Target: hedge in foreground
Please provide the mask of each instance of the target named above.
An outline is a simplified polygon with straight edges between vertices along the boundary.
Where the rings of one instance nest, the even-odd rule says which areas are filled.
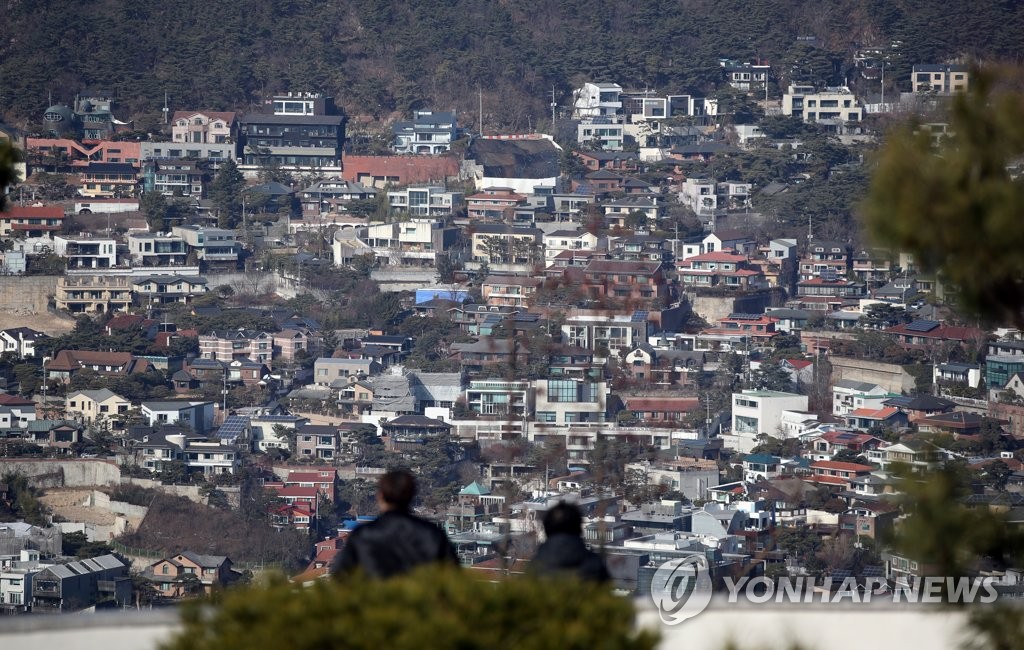
[[[216,601],[187,605],[183,613],[184,627],[162,650],[248,650],[265,647],[287,650],[369,649],[534,650],[651,650],[657,642],[657,634],[635,629],[632,601],[611,594],[606,588],[570,580],[511,579],[492,584],[466,572],[427,567],[407,576],[381,582],[358,577],[341,581],[325,580],[307,588],[297,587],[277,578],[268,584],[223,592]]]

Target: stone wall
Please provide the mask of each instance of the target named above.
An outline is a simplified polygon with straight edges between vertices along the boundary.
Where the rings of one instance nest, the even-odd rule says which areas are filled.
[[[0,276],[0,311],[18,314],[30,314],[43,313],[47,311],[49,299],[54,296],[58,276]]]
[[[783,295],[781,290],[767,290],[749,294],[713,296],[690,293],[686,296],[692,307],[693,312],[712,325],[734,313],[749,313],[758,314],[764,312],[766,307],[779,306],[783,303]]]
[[[119,466],[103,459],[83,459],[71,460],[49,459],[2,459],[0,463],[0,474],[11,472],[21,473],[30,479],[31,484],[39,488],[72,487],[86,487],[110,485],[117,485],[122,481]]]
[[[829,359],[832,365],[832,383],[842,380],[850,380],[873,383],[878,385],[890,392],[899,394],[912,392],[916,386],[916,380],[899,365],[845,357],[833,356]]]

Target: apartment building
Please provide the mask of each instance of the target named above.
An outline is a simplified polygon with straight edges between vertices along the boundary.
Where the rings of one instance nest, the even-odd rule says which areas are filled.
[[[132,289],[129,276],[97,275],[68,275],[58,277],[55,293],[55,308],[73,313],[106,313],[118,311],[126,311],[132,304]]]
[[[341,160],[347,118],[335,104],[334,99],[317,93],[290,93],[274,96],[264,107],[266,112],[247,114],[242,120],[241,128],[244,139],[243,170],[253,175],[262,165],[273,164],[290,171],[317,171],[323,173],[341,173]]]
[[[913,93],[932,92],[940,94],[950,94],[958,92],[964,92],[968,89],[970,80],[969,66],[958,64],[919,64],[913,66],[911,78],[912,82],[912,89]]]
[[[240,329],[215,331],[208,334],[199,336],[200,358],[230,362],[237,359],[246,359],[270,366],[273,352],[273,342],[272,335],[261,331]]]
[[[788,90],[783,96],[782,110],[784,115],[796,117],[808,123],[829,120],[835,120],[843,122],[854,122],[863,120],[863,111],[853,93],[845,86],[829,87],[819,91],[814,86],[790,85]]]
[[[67,258],[67,269],[105,269],[117,266],[116,240],[112,239],[96,239],[89,237],[77,238],[54,236],[54,251],[57,255]]]
[[[443,217],[450,216],[464,204],[464,196],[462,192],[448,191],[442,186],[431,186],[415,186],[388,192],[388,201],[390,213],[395,216],[426,217]]]

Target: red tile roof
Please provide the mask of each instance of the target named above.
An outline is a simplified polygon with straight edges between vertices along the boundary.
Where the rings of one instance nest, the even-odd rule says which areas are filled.
[[[895,407],[885,407],[880,409],[862,408],[857,408],[848,415],[863,418],[884,420],[891,417],[900,411]]]
[[[623,401],[628,409],[632,411],[651,412],[688,412],[695,409],[699,406],[699,399],[696,397],[625,397]]]
[[[402,156],[345,156],[342,177],[346,180],[354,182],[364,175],[375,177],[398,177],[397,185],[433,181],[442,181],[451,176],[456,176],[459,172],[459,160],[454,156],[428,156],[424,155]]]
[[[873,467],[856,463],[852,463],[836,461],[817,461],[811,464],[811,469],[816,469],[840,471],[859,473],[868,473],[873,471]]]

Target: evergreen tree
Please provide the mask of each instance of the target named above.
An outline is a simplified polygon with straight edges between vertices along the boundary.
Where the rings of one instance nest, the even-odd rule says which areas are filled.
[[[217,211],[219,226],[225,228],[235,228],[241,219],[242,213],[242,192],[245,187],[245,180],[232,159],[228,159],[222,165],[210,187],[209,195]]]

